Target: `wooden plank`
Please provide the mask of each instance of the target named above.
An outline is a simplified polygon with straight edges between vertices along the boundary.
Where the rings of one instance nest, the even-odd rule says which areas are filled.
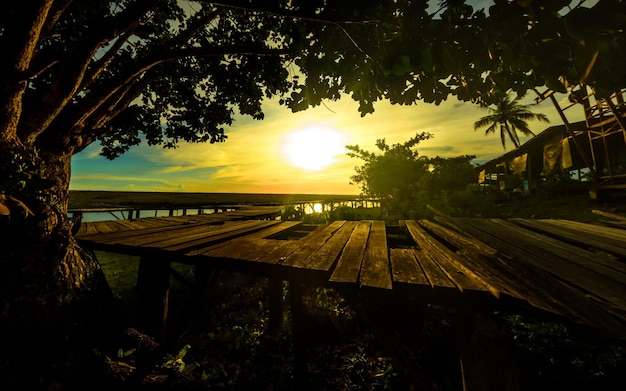
[[[97,234],[98,232],[95,226],[95,224],[91,223],[93,224],[86,224],[85,227],[85,234],[88,235],[93,234]]]
[[[531,282],[533,273],[520,267],[509,257],[465,232],[461,233],[432,222],[420,219],[420,224],[426,227],[440,237],[457,247],[457,253],[463,261],[484,279],[489,281],[503,293],[513,297],[525,299],[530,295],[539,301],[540,295],[534,295]]]
[[[293,262],[293,267],[304,268],[312,270],[329,271],[338,259],[345,245],[349,239],[357,224],[355,221],[348,221],[343,224],[340,229],[316,251],[309,256],[308,258]]]
[[[255,221],[243,221],[241,222],[232,222],[222,225],[207,225],[191,227],[186,229],[179,229],[171,231],[163,231],[155,235],[150,235],[146,237],[135,237],[130,239],[127,243],[144,247],[165,248],[172,248],[178,246],[184,246],[188,243],[201,242],[207,238],[222,234],[226,234],[243,230],[247,232],[263,228],[267,226],[269,222]]]
[[[414,252],[410,249],[390,248],[390,260],[394,287],[396,283],[416,285],[422,285],[430,287],[428,279],[415,258]]]
[[[465,232],[497,249],[510,259],[493,266],[502,271],[503,278],[508,279],[512,285],[521,287],[518,298],[526,300],[535,307],[572,318],[579,321],[580,317],[574,309],[570,308],[571,304],[568,300],[563,300],[563,291],[572,292],[572,297],[576,296],[577,292],[568,287],[564,287],[560,281],[555,281],[552,275],[527,260],[534,255],[509,243],[498,236],[484,230],[484,219],[456,218],[451,220],[455,226],[460,228]]]
[[[85,235],[87,231],[87,225],[90,223],[85,222],[81,222],[81,223],[78,229],[75,234],[75,237],[80,237],[81,235]]]
[[[488,291],[497,298],[499,295],[498,287],[487,281],[463,264],[457,255],[444,246],[431,236],[413,220],[404,221],[411,236],[419,247],[424,249],[454,283],[462,291],[466,290],[479,291]]]
[[[602,253],[598,253],[586,250],[531,230],[527,230],[516,225],[509,227],[514,230],[519,229],[526,236],[530,237],[538,246],[544,247],[551,253],[567,261],[575,264],[580,267],[601,275],[608,279],[617,281],[622,284],[626,285],[626,265],[618,261],[613,257]],[[503,224],[509,223],[501,222],[496,221],[496,223]]]
[[[302,224],[302,221],[284,221],[264,229],[239,238],[236,238],[225,242],[209,245],[209,246],[190,251],[184,255],[191,256],[191,257],[201,255],[211,257],[228,257],[228,249],[232,247],[243,246],[250,246],[254,241],[272,236]]]
[[[289,244],[289,241],[284,240],[264,239],[280,231],[278,230],[273,231],[266,229],[253,234],[229,241],[217,246],[203,249],[199,255],[207,257],[244,260],[265,263],[277,263],[279,259],[267,260],[266,254],[277,251],[281,247]],[[293,224],[286,224],[275,221],[265,221],[264,223],[269,224],[278,223],[278,227],[282,226],[283,230],[287,227],[293,226]]]
[[[548,234],[559,239],[584,246],[599,249],[622,257],[626,256],[626,248],[619,245],[616,245],[594,235],[588,234],[583,235],[579,232],[568,230],[548,224],[533,220],[519,219],[511,219],[516,224],[536,230],[539,230],[543,233]]]
[[[286,246],[281,247],[278,251],[266,254],[270,260],[279,261],[283,265],[297,267],[296,265],[300,263],[323,245],[327,241],[331,238],[334,232],[340,228],[346,221],[336,221],[326,226],[321,226],[304,237],[297,240],[290,241]]]
[[[186,241],[172,245],[168,245],[163,250],[172,251],[188,251],[195,248],[204,247],[211,244],[221,242],[262,230],[266,228],[279,223],[278,221],[261,221],[256,224],[249,226],[240,226],[234,230],[230,230],[204,237],[193,239],[195,240]]]
[[[546,249],[550,253],[574,263],[582,267],[586,268],[603,275],[607,278],[615,280],[626,285],[626,265],[605,254],[600,254],[589,251],[528,230],[521,230],[520,233],[530,237],[532,243]],[[425,221],[419,221],[433,230],[438,235],[459,245],[460,237],[455,237],[453,232],[436,224]],[[479,270],[479,266],[473,263],[471,266],[473,270]],[[502,220],[492,220],[497,224],[504,223]],[[508,226],[513,230],[516,226]],[[460,244],[461,248],[464,245]]]
[[[169,243],[175,243],[186,239],[190,240],[196,237],[200,237],[213,234],[216,230],[225,230],[223,225],[180,226],[176,226],[166,227],[169,229],[162,229],[155,232],[137,232],[137,234],[124,237],[118,237],[114,239],[100,240],[101,243],[116,244],[122,244],[132,246],[149,246],[155,244],[153,247],[162,247]],[[237,226],[228,226],[227,230],[232,229],[236,229]]]
[[[149,234],[154,234],[162,232],[171,232],[173,235],[176,230],[183,230],[188,229],[191,227],[199,227],[212,225],[205,223],[199,223],[186,225],[182,224],[161,224],[155,227],[149,228],[142,226],[137,223],[126,220],[116,220],[116,223],[125,226],[126,230],[91,236],[80,236],[79,239],[86,241],[97,241],[101,243],[123,239],[135,236],[141,236]]]
[[[523,246],[530,252],[535,255],[534,261],[538,266],[573,285],[596,295],[602,299],[608,300],[620,307],[626,312],[626,275],[619,273],[588,260],[577,256],[574,252],[560,251],[562,248],[554,240],[501,220],[495,220],[496,229],[514,235],[518,244]]]
[[[623,334],[623,324],[617,321],[615,316],[624,318],[623,310],[607,304],[606,300],[597,297],[590,298],[588,291],[583,291],[559,278],[542,267],[548,262],[546,258],[553,260],[558,260],[558,258],[551,256],[541,249],[537,255],[538,248],[534,242],[527,240],[522,240],[524,237],[501,226],[490,220],[480,219],[464,219],[455,219],[455,222],[464,224],[464,229],[471,229],[474,235],[483,236],[485,240],[497,248],[513,257],[518,262],[535,269],[537,276],[534,281],[538,292],[543,292],[542,302],[533,302],[532,304],[540,308],[549,308],[553,312],[567,317],[577,322],[601,327],[614,333],[621,329]]]
[[[378,288],[383,289],[392,289],[391,273],[390,269],[385,225],[383,221],[373,221],[371,227],[363,260],[360,276],[360,280],[361,286]]]
[[[425,275],[429,283],[432,288],[449,288],[461,290],[454,281],[451,280],[448,276],[425,250],[421,249],[411,249],[414,255]]]
[[[592,213],[605,217],[609,218],[626,223],[626,216],[623,216],[603,211],[597,210],[592,210]]]
[[[110,232],[111,230],[107,225],[105,222],[94,222],[93,225],[94,230],[99,233],[106,232]]]
[[[359,221],[357,224],[344,248],[331,277],[329,279],[330,282],[343,283],[355,283],[357,282],[363,258],[365,251],[371,225],[371,221]]]
[[[202,255],[219,257],[223,255],[227,257],[229,249],[240,247],[252,247],[257,240],[267,238],[296,226],[302,223],[298,221],[291,221],[289,222],[279,222],[279,224],[273,225],[260,231],[254,232],[242,237],[235,238],[228,241],[216,244],[212,244],[206,247],[197,249],[186,253],[187,256],[193,256]]]
[[[202,257],[207,257],[227,259],[233,259],[261,263],[277,263],[278,259],[272,262],[264,262],[259,259],[263,259],[265,254],[269,252],[275,251],[279,248],[287,244],[287,241],[282,240],[278,240],[258,238],[257,240],[249,239],[245,241],[245,245],[241,246],[242,242],[228,241],[225,245],[202,253]]]
[[[110,229],[110,232],[114,232],[119,231],[125,229],[127,229],[126,226],[118,222],[118,220],[107,220],[105,222]]]
[[[616,246],[626,248],[626,230],[598,225],[579,222],[561,219],[551,219],[547,220],[539,220],[557,226],[564,227],[576,232],[584,232],[591,235],[596,239],[600,241],[610,243]]]

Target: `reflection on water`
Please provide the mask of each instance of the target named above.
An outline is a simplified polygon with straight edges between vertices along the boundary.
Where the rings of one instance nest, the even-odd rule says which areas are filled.
[[[313,203],[312,205],[310,204],[306,204],[304,207],[304,214],[321,213],[323,210],[323,204],[321,203]]]

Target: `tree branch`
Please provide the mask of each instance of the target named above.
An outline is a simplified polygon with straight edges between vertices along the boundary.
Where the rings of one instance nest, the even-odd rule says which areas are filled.
[[[22,112],[22,97],[25,91],[27,84],[24,74],[29,67],[39,40],[46,18],[54,0],[43,0],[37,1],[21,1],[17,14],[21,18],[4,27],[1,39],[3,59],[0,63],[0,86],[3,92],[0,96],[0,140],[6,140],[13,139],[16,135],[19,122]]]
[[[142,78],[142,74],[165,62],[186,57],[206,57],[230,55],[242,55],[257,56],[280,55],[293,52],[291,48],[275,49],[263,47],[251,51],[249,47],[241,46],[234,46],[227,48],[199,48],[195,47],[189,48],[175,48],[167,51],[163,51],[156,48],[151,55],[137,61],[134,67],[128,67],[126,72],[102,84],[101,89],[95,89],[81,100],[81,102],[73,106],[65,108],[59,115],[53,126],[50,129],[52,133],[56,129],[68,129],[78,124],[81,128],[89,121],[94,121],[98,116],[107,111],[109,107],[118,107],[120,104],[108,104],[116,99],[120,100],[127,96],[128,92],[123,92],[125,88],[132,86],[134,81],[140,78],[146,82],[150,82],[148,77]],[[95,138],[88,134],[80,136],[89,139]],[[118,110],[115,114],[116,115],[122,110]]]
[[[32,105],[33,113],[19,130],[19,135],[28,143],[32,143],[39,134],[43,133],[61,111],[71,100],[75,95],[83,81],[87,68],[95,52],[107,41],[136,25],[142,17],[157,4],[160,0],[152,0],[137,3],[121,12],[111,20],[104,20],[100,23],[95,23],[90,30],[65,59],[57,76],[50,87],[50,94],[42,94],[42,100]]]
[[[54,3],[51,8],[48,14],[43,30],[43,34],[46,35],[51,31],[65,11],[71,4],[74,0],[54,0]]]
[[[73,129],[73,133],[81,134],[76,138],[78,142],[73,152],[78,153],[108,131],[106,127],[107,124],[130,105],[141,93],[149,81],[150,77],[143,77],[134,80],[128,85],[120,89],[118,93],[113,96],[85,122],[85,125],[80,128]]]

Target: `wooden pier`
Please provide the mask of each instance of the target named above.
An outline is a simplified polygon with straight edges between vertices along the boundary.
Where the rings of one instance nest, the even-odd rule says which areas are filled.
[[[306,285],[321,286],[337,289],[358,311],[378,317],[405,312],[410,313],[433,305],[446,308],[462,317],[464,324],[473,322],[480,314],[489,314],[496,310],[514,313],[526,312],[592,328],[613,338],[626,340],[626,230],[564,220],[438,218],[434,220],[404,220],[395,225],[387,225],[381,221],[338,221],[305,229],[300,222],[265,220],[212,221],[204,216],[188,216],[163,219],[143,219],[141,227],[109,227],[109,231],[88,227],[76,236],[82,244],[94,249],[140,255],[139,281],[141,314],[147,331],[157,335],[162,334],[165,326],[170,262],[180,262],[203,268],[221,269],[264,276],[273,281],[290,281],[294,303],[298,302],[299,287]],[[505,355],[493,353],[501,347],[496,342],[462,350],[465,381],[471,383],[486,375],[489,369],[469,368],[479,350],[503,360]],[[509,375],[489,373],[494,389]],[[481,389],[477,384],[466,389]],[[294,326],[300,315],[294,314]]]

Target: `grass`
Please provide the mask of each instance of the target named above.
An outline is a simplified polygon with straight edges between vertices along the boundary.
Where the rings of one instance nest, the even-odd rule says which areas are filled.
[[[173,354],[181,353],[182,371],[203,388],[235,390],[294,390],[293,353],[290,332],[288,310],[283,318],[284,332],[277,335],[268,332],[269,315],[266,279],[222,271],[208,292],[209,299],[203,306],[190,308],[191,291],[186,285],[171,278],[169,351]],[[307,355],[309,374],[308,383],[311,389],[322,390],[385,390],[408,389],[410,385],[401,368],[391,359],[387,350],[336,291],[313,287],[304,298],[308,345]],[[525,389],[554,390],[622,389],[614,384],[626,384],[626,342],[609,340],[587,330],[573,329],[562,323],[547,321],[517,314],[495,314],[512,327]],[[461,387],[454,343],[455,334],[445,319],[426,321],[412,329],[414,336],[407,339],[403,348],[433,385],[441,390],[457,390]],[[505,198],[488,205],[485,210],[472,208],[479,215],[495,217],[566,218],[582,221],[596,221],[603,218],[592,213],[593,208],[625,216],[624,204],[620,202],[591,203],[583,194],[561,197]],[[123,312],[132,325],[136,303],[135,284],[139,258],[97,251],[97,256]],[[192,281],[195,271],[188,266],[174,264],[175,269],[185,278]],[[288,308],[287,285],[284,285],[284,305]],[[364,211],[359,211],[355,218],[362,218]]]

